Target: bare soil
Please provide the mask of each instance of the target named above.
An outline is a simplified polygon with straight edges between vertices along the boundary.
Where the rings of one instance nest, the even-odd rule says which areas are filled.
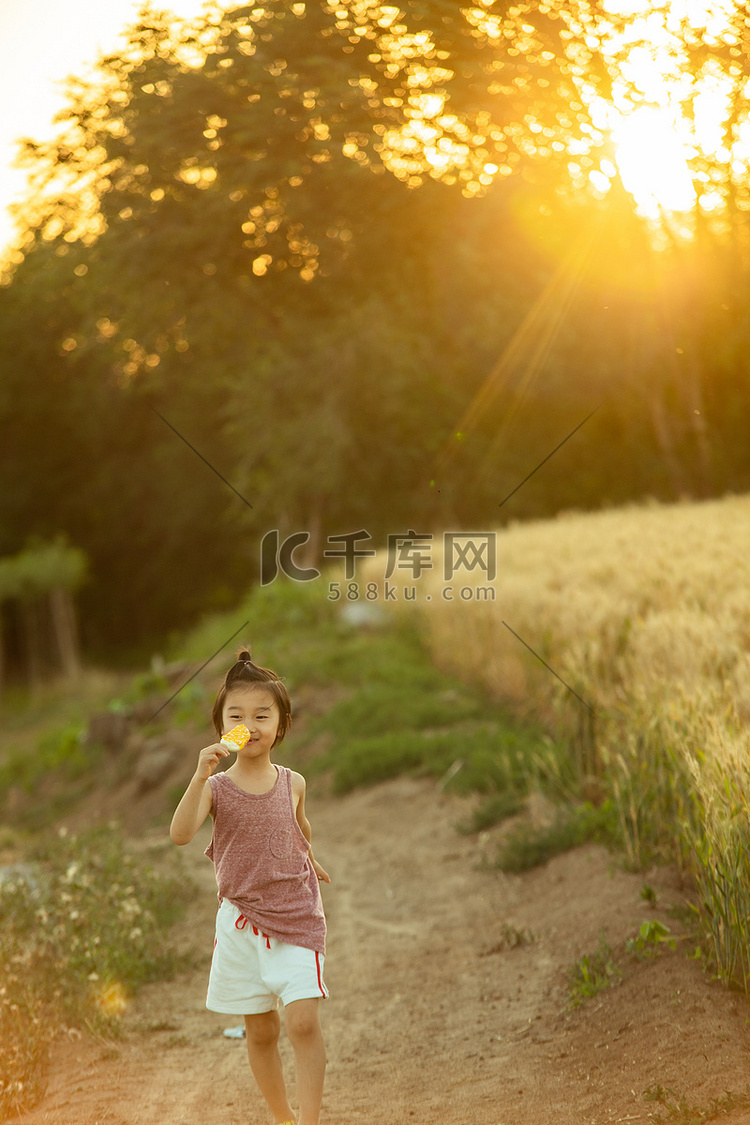
[[[750,1077],[750,1005],[708,978],[690,953],[688,937],[657,957],[637,961],[623,950],[644,920],[659,918],[679,935],[682,927],[667,911],[687,898],[676,872],[626,873],[603,848],[586,845],[520,877],[503,875],[490,867],[496,832],[466,838],[454,826],[467,815],[467,801],[444,795],[434,782],[403,778],[336,800],[312,789],[308,799],[317,855],[334,879],[323,891],[330,930],[325,976],[332,995],[322,1006],[329,1061],[323,1125],[402,1125],[411,1121],[458,1125],[598,1125],[611,1122],[704,1121],[706,1115],[673,1116],[644,1094],[659,1087],[704,1112],[728,1091],[745,1095]],[[208,839],[204,831],[184,852],[186,867],[201,889],[180,929],[180,940],[197,953],[198,967],[172,981],[143,987],[122,1019],[122,1037],[111,1042],[63,1032],[52,1047],[46,1096],[38,1107],[16,1121],[39,1125],[264,1125],[271,1120],[252,1082],[243,1042],[222,1036],[234,1020],[205,1011],[204,1001],[216,903],[213,869],[202,853]],[[583,955],[595,952],[602,932],[613,951],[623,979],[572,1010],[568,1006],[567,971]],[[750,1122],[750,1108],[720,1111],[723,1123]],[[171,848],[162,831],[149,830],[144,843]],[[644,880],[658,892],[655,907],[640,898]],[[292,1079],[291,1053],[283,1040],[285,1062]]]

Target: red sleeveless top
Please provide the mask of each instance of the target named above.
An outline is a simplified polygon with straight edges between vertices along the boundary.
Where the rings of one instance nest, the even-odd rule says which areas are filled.
[[[211,842],[205,853],[214,863],[220,901],[226,898],[258,929],[268,936],[287,943],[325,953],[326,925],[318,880],[309,857],[310,846],[303,834],[296,819],[290,769],[276,764],[277,780],[272,789],[262,795],[250,794],[241,789],[224,772],[211,776],[213,831]]]

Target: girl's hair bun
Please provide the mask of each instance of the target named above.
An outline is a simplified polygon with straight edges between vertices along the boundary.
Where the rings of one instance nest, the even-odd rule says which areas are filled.
[[[218,739],[223,735],[223,709],[228,689],[247,686],[254,687],[261,685],[271,693],[278,707],[280,719],[276,742],[280,742],[291,725],[291,702],[286,688],[276,673],[270,669],[254,664],[249,647],[245,646],[239,650],[236,662],[228,671],[214,703],[213,712],[213,719]]]

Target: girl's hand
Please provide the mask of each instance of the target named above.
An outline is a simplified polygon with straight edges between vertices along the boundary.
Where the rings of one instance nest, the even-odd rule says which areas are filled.
[[[320,882],[321,881],[330,884],[331,882],[330,877],[323,867],[313,858],[312,863],[315,872]]]
[[[195,776],[206,782],[211,775],[212,775],[222,758],[230,755],[230,751],[219,743],[216,743],[201,750]]]

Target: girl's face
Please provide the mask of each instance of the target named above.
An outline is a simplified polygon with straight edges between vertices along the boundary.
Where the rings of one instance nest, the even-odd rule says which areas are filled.
[[[280,719],[278,708],[273,696],[261,685],[243,685],[231,688],[226,695],[222,712],[222,733],[226,735],[235,725],[244,724],[250,731],[250,738],[244,747],[238,753],[238,757],[258,757],[269,753],[276,741]]]

